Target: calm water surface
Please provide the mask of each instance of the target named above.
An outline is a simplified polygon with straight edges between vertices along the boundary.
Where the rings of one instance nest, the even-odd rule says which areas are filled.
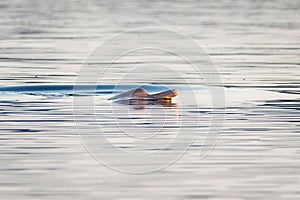
[[[111,2],[91,0],[85,1],[75,1],[1,0],[0,5],[0,86],[49,84],[56,85],[69,85],[74,83],[84,60],[99,43],[121,31],[148,26],[164,27],[185,33],[203,46],[217,66],[222,79],[226,98],[226,107],[218,108],[215,112],[226,112],[224,127],[217,144],[208,156],[203,160],[199,155],[205,144],[201,143],[213,114],[210,105],[209,94],[206,89],[197,91],[195,95],[199,102],[187,101],[173,107],[158,104],[139,109],[123,104],[114,104],[121,127],[126,129],[136,137],[145,137],[162,126],[161,134],[156,140],[157,148],[174,138],[180,122],[184,119],[183,129],[186,134],[180,141],[189,138],[194,130],[198,130],[199,136],[181,158],[177,162],[162,170],[151,173],[136,175],[118,172],[102,165],[87,152],[78,136],[73,116],[73,96],[69,95],[71,90],[32,92],[1,92],[0,107],[0,199],[210,199],[300,199],[300,173],[300,78],[300,21],[300,2],[283,0],[267,1],[159,1],[137,1]],[[127,137],[111,125],[116,115],[112,116],[111,101],[106,100],[112,95],[104,92],[95,96],[95,100],[97,120],[116,146],[132,152],[149,153],[156,150]],[[182,79],[174,77],[171,72],[160,70],[153,74],[152,82],[172,87],[177,84],[180,95],[189,98],[189,93]],[[126,59],[117,63],[114,73],[120,74],[133,63],[147,64],[149,60],[144,60],[143,56],[129,55]],[[171,68],[175,65],[181,67],[181,76],[188,80],[193,80],[197,76],[165,55],[154,55]],[[119,167],[156,167],[162,164],[156,161],[138,166],[124,160],[117,154],[110,153],[109,157]],[[146,71],[136,70],[125,82],[131,84],[150,84],[144,79]],[[81,121],[86,125],[87,133],[91,133],[90,127],[96,123],[88,120],[89,113],[82,113]],[[181,145],[160,151],[176,154],[182,152]],[[186,47],[182,47],[192,55],[194,51]],[[199,119],[199,124],[192,123],[194,119]],[[112,81],[108,75],[107,82]]]

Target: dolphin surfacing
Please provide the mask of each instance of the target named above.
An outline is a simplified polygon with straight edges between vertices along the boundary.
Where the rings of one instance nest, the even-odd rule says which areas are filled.
[[[108,100],[125,100],[123,99],[132,100],[136,100],[155,101],[171,101],[172,98],[178,96],[178,92],[176,89],[170,90],[165,91],[153,94],[149,94],[145,89],[141,88],[136,88],[112,97]]]

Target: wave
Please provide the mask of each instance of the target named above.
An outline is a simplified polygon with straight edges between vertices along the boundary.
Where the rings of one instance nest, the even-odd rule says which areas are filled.
[[[186,90],[191,88],[196,89],[203,89],[206,87],[200,86],[176,85],[158,85],[150,84],[144,85],[140,84],[122,85],[111,84],[91,85],[61,85],[55,84],[49,85],[46,84],[42,85],[30,85],[8,86],[4,86],[0,87],[0,92],[8,92],[28,94],[35,95],[66,95],[80,94],[85,95],[106,94],[115,93],[119,93],[136,88],[141,88],[145,89],[149,93],[154,93],[173,89]]]

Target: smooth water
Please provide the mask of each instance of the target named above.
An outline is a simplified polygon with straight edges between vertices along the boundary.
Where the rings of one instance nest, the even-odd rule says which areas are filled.
[[[300,98],[299,81],[300,46],[299,1],[276,0],[272,1],[143,1],[75,1],[1,0],[0,5],[0,131],[0,199],[221,199],[299,199],[300,175]],[[211,92],[202,84],[198,84],[197,89],[188,87],[181,78],[165,68],[146,66],[146,71],[136,70],[120,84],[109,78],[123,73],[132,64],[149,64],[149,59],[135,54],[118,61],[112,75],[105,77],[109,87],[73,95],[73,85],[85,59],[98,44],[121,31],[146,26],[159,26],[185,33],[199,43],[207,52],[218,68],[223,84],[214,88],[223,88],[226,96],[225,106],[212,109]],[[120,92],[141,85],[152,85],[155,92],[163,90],[160,86],[179,89],[179,96],[173,104],[153,104],[129,105],[108,100],[117,85]],[[198,77],[196,73],[186,69],[182,63],[175,61],[168,54],[153,54],[150,60],[161,60],[171,68],[176,65],[185,80],[192,82]],[[211,125],[211,119],[226,112],[224,126],[219,136],[206,134]],[[95,128],[100,128],[114,146],[110,147],[99,136]],[[74,104],[74,98],[80,103],[93,102],[94,113],[87,112],[86,104]],[[150,173],[134,174],[117,171],[150,171],[164,166],[164,168]],[[115,151],[117,148],[137,156],[130,159]],[[113,166],[106,166],[94,157],[98,154]],[[179,159],[165,167],[167,159],[182,155]],[[197,57],[192,48],[180,47],[190,55]],[[197,137],[192,143],[188,143],[197,131]],[[168,142],[176,140],[170,147],[165,146]],[[107,62],[98,64],[105,67]]]

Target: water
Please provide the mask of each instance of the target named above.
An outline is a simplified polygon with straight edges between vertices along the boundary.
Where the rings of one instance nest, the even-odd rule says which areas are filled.
[[[300,5],[298,1],[207,1],[169,2],[131,1],[127,2],[83,1],[56,1],[18,0],[14,1],[2,0],[0,4],[0,86],[34,86],[24,89],[1,92],[0,109],[0,199],[157,199],[299,199],[300,171],[299,141],[300,135],[299,124],[300,104],[299,92],[300,31],[299,16]],[[164,27],[185,33],[202,45],[218,68],[223,84],[215,87],[224,87],[227,105],[212,111],[209,91],[203,87],[195,93],[197,103],[191,100],[191,92],[181,79],[165,68],[146,66],[147,71],[157,70],[147,81],[143,81],[148,77],[143,70],[137,70],[123,82],[135,86],[153,83],[179,89],[179,96],[187,98],[173,107],[159,104],[145,105],[141,109],[107,100],[112,94],[106,91],[95,95],[85,94],[76,98],[83,99],[93,97],[96,107],[96,115],[100,124],[115,145],[129,151],[147,153],[153,152],[174,138],[180,124],[184,119],[183,134],[176,146],[161,151],[167,155],[179,155],[182,151],[181,143],[189,139],[197,127],[199,133],[197,139],[177,162],[159,171],[137,175],[119,172],[101,164],[85,149],[77,132],[73,115],[73,98],[70,85],[74,84],[84,60],[99,43],[121,31],[146,26]],[[221,113],[227,110],[223,130],[215,147],[204,160],[200,155],[210,120],[215,113]],[[166,120],[167,125],[157,139],[155,149],[126,137],[111,124],[116,115],[112,115],[111,104],[117,113],[119,123],[135,137],[146,137],[159,129]],[[105,159],[110,159],[120,169],[151,169],[161,166],[160,160],[155,160],[151,163],[146,158],[143,163],[130,162],[112,151]],[[149,64],[149,58],[145,59],[144,55],[130,55],[117,63],[114,73],[105,77],[107,84],[116,84],[111,77],[121,75],[124,70],[136,63]],[[185,79],[192,82],[196,80],[197,74],[185,69],[185,65],[164,54],[151,54],[151,60],[162,60],[171,67],[176,66]],[[83,117],[78,119],[86,129],[86,133],[92,133],[96,124],[89,114],[79,113]],[[182,47],[190,56],[195,56],[193,49]],[[212,145],[216,138],[212,134],[206,144]],[[32,89],[43,84],[48,85],[38,91]],[[195,125],[195,119],[199,119],[199,124]],[[132,123],[138,124],[132,129]]]

